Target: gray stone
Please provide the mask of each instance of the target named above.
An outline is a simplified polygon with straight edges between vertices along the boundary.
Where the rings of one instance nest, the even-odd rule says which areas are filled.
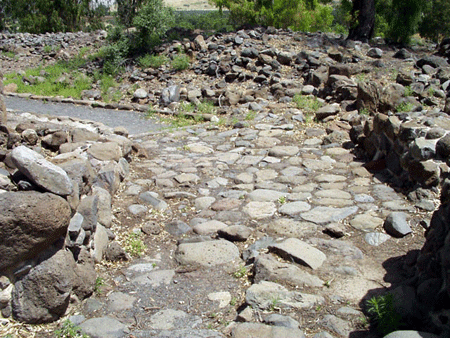
[[[431,333],[424,332],[411,330],[402,330],[398,331],[395,331],[383,337],[386,338],[438,338],[439,336],[435,334]]]
[[[177,85],[173,85],[164,89],[161,94],[161,103],[166,106],[173,102],[179,102],[180,98],[180,96],[181,86]]]
[[[370,245],[374,246],[378,246],[387,241],[390,237],[391,236],[381,233],[373,232],[365,235],[365,241]]]
[[[123,155],[122,150],[118,143],[114,142],[106,142],[102,143],[98,142],[91,145],[87,151],[88,154],[97,159],[101,161],[110,161],[112,160],[118,162]]]
[[[146,206],[138,204],[133,204],[129,206],[127,208],[130,213],[136,216],[139,215],[141,215],[147,213],[148,209]]]
[[[95,230],[97,223],[98,218],[97,214],[98,210],[98,196],[86,196],[81,200],[76,212],[80,213],[83,217],[83,222],[82,226],[84,230]]]
[[[297,329],[300,325],[300,323],[292,318],[292,317],[280,315],[281,314],[270,314],[264,318],[264,322],[270,325],[279,326]]]
[[[170,285],[175,275],[175,270],[156,270],[148,273],[141,274],[131,280],[134,283],[147,286],[156,287],[163,285]]]
[[[213,197],[209,196],[203,196],[205,197],[200,197],[195,199],[194,204],[195,202],[195,208],[198,210],[202,210],[207,209],[217,200]]]
[[[356,216],[350,221],[350,225],[356,229],[368,232],[372,231],[383,224],[383,219],[380,218],[372,215],[370,212],[365,214],[360,214]]]
[[[180,310],[166,309],[167,310],[162,310],[156,313],[150,317],[150,327],[154,329],[165,330],[170,330],[175,328],[179,328],[188,327],[193,328],[200,324],[202,321],[199,317],[190,315]]]
[[[332,116],[336,115],[340,112],[340,108],[339,104],[335,103],[333,103],[320,108],[319,108],[315,114],[316,118],[320,121],[330,116]]]
[[[308,203],[300,201],[295,201],[297,202],[292,202],[284,204],[280,207],[278,211],[282,214],[292,216],[299,214],[299,213],[307,211],[311,209],[311,207]]]
[[[394,237],[398,237],[399,238],[403,237],[412,232],[412,231],[406,219],[407,215],[402,212],[391,212],[387,217],[385,221],[383,226],[387,233]]]
[[[88,335],[92,338],[124,338],[128,331],[127,326],[116,319],[109,317],[101,317],[97,318],[92,318],[87,320],[80,325],[82,332]]]
[[[69,205],[66,200],[56,195],[48,193],[40,193],[33,191],[27,192],[7,192],[0,194],[0,238],[3,238],[0,242],[0,270],[18,263],[23,260],[36,257],[37,254],[66,234],[67,229],[71,216],[71,210]]]
[[[148,94],[147,90],[146,90],[142,88],[138,88],[133,94],[133,98],[138,99],[143,99],[147,98]]]
[[[97,221],[101,224],[107,228],[111,227],[112,218],[111,201],[111,197],[110,193],[106,190],[98,186],[94,186],[92,189],[93,194],[98,197]]]
[[[12,296],[12,309],[14,318],[23,322],[35,324],[55,321],[62,316],[68,307],[74,279],[75,262],[71,253],[64,250],[60,250],[49,258],[30,270],[26,276],[15,283],[15,287]]]
[[[252,233],[252,229],[243,225],[233,225],[223,228],[219,229],[218,232],[219,237],[223,238],[230,241],[245,241],[249,238]]]
[[[224,240],[213,240],[215,241],[210,241],[194,243],[183,243],[179,245],[175,254],[177,261],[181,264],[189,265],[189,264],[205,266],[212,266],[234,262],[239,260],[240,253],[238,248],[231,242]]]
[[[222,222],[215,220],[212,220],[198,224],[194,226],[193,227],[194,232],[198,234],[203,235],[211,234],[217,232],[217,231],[225,228],[229,226],[228,225]]]
[[[240,323],[242,324],[237,324],[235,328],[233,328],[232,335],[233,338],[248,338],[252,337],[265,338],[305,338],[305,336],[301,330],[297,328],[292,328],[276,326],[272,326],[259,323]]]
[[[298,286],[303,286],[319,287],[323,286],[323,281],[319,278],[307,272],[292,264],[280,262],[271,255],[265,254],[261,254],[256,258],[254,265],[254,282],[257,283],[264,280],[276,282],[286,282]]]
[[[437,140],[435,139],[425,139],[424,137],[415,138],[411,146],[411,155],[416,159],[420,161],[422,161],[430,159],[435,157],[436,153],[436,146]]]
[[[300,215],[303,219],[317,224],[325,224],[333,222],[337,222],[344,219],[353,214],[357,212],[358,208],[357,206],[342,208],[324,207],[320,206],[313,209]]]
[[[286,197],[286,193],[274,190],[264,189],[256,189],[245,196],[251,201],[266,202],[272,202],[277,201],[281,198],[282,198]]]
[[[105,259],[106,259],[110,261],[121,261],[121,260],[125,261],[129,259],[129,257],[125,250],[120,246],[120,244],[114,241],[114,242],[109,243],[104,253]]]
[[[374,58],[380,59],[382,56],[383,55],[383,51],[381,49],[377,48],[372,48],[367,52],[367,56]]]
[[[296,237],[301,238],[307,233],[314,233],[317,229],[317,225],[311,222],[299,221],[293,219],[287,218],[279,218],[270,222],[267,226],[267,231],[274,233],[281,236],[292,237]]]
[[[60,167],[66,172],[70,179],[78,184],[80,192],[80,194],[88,194],[90,191],[95,178],[95,173],[91,165],[87,159],[75,157],[68,160],[64,160],[62,163],[56,162],[58,165]],[[56,161],[57,156],[53,161]]]
[[[11,158],[16,167],[33,183],[42,188],[57,195],[66,196],[71,194],[73,190],[72,183],[69,177],[65,171],[59,167],[46,160],[43,156],[24,146],[18,146],[11,151]]]
[[[97,224],[96,230],[94,234],[93,243],[94,247],[91,254],[95,261],[97,263],[101,262],[104,253],[108,244],[108,235],[106,230],[101,224]]]
[[[187,224],[179,220],[175,220],[165,225],[165,230],[172,235],[177,237],[192,231],[192,228]]]
[[[248,203],[248,204],[244,206],[243,211],[250,217],[254,219],[261,219],[268,218],[273,216],[277,210],[275,204],[272,202],[263,202],[253,201]]]
[[[257,284],[254,284],[247,289],[246,294],[246,303],[253,307],[254,309],[267,310],[273,309],[277,307],[284,309],[303,309],[310,308],[316,305],[324,303],[324,297],[303,293],[296,291],[290,291],[279,284],[266,281],[262,281]]]
[[[274,146],[276,147],[272,147],[269,151],[269,156],[279,157],[292,156],[296,155],[299,151],[299,148],[296,146]]]
[[[298,263],[309,267],[313,269],[318,269],[323,263],[326,259],[326,255],[324,253],[308,244],[298,239],[294,238],[289,238],[279,243],[274,244],[269,246],[269,250],[276,253],[282,257],[288,260],[292,260]]]
[[[157,198],[157,193],[153,193],[148,191],[144,192],[139,195],[140,200],[150,205],[155,209],[159,211],[164,211],[168,208],[168,204],[164,201]]]
[[[133,308],[133,304],[136,300],[136,297],[130,295],[122,292],[112,292],[112,293],[108,295],[108,302],[107,307],[109,312],[123,311],[129,309]]]
[[[350,322],[344,320],[333,315],[326,315],[323,319],[319,321],[319,324],[338,334],[338,335],[345,336],[347,337],[351,331],[352,330],[352,326]]]

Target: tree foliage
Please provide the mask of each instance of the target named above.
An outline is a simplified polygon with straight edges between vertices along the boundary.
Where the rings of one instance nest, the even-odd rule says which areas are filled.
[[[422,36],[430,39],[436,42],[440,42],[444,37],[450,37],[450,0],[432,0],[424,3],[423,14],[422,20],[419,24],[419,32]]]
[[[290,28],[296,30],[301,30],[316,31],[321,30],[325,31],[330,29],[333,19],[331,6],[323,3],[329,3],[329,0],[317,1],[319,0],[217,0],[211,0],[221,11],[224,7],[230,11],[230,18],[235,25],[254,25],[273,26],[277,28]]]
[[[91,23],[98,23],[99,21],[95,21],[96,17],[96,5],[93,0],[0,0],[0,29],[5,29],[7,24],[17,24],[19,31],[33,33],[60,32],[77,31],[87,27]]]

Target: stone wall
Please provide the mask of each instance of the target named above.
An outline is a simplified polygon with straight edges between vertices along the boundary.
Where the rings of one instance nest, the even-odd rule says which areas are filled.
[[[131,144],[123,127],[112,130],[100,124],[86,123],[69,118],[38,117],[25,113],[19,116],[12,114],[8,116],[8,124],[0,127],[0,220],[0,258],[0,309],[3,317],[12,317],[25,323],[42,323],[56,320],[64,314],[71,301],[81,300],[93,293],[96,280],[95,263],[101,261],[114,235],[110,230],[112,218],[111,199],[128,172],[127,158],[131,151]],[[117,253],[122,259],[126,254],[118,249]]]

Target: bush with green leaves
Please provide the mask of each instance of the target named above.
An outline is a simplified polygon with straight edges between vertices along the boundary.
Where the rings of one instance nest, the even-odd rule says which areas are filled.
[[[185,54],[178,54],[172,59],[171,63],[171,67],[175,70],[179,71],[187,69],[190,65],[190,58]]]
[[[231,22],[238,26],[246,24],[255,25],[273,26],[277,28],[290,28],[295,30],[312,31],[326,31],[330,30],[334,18],[332,14],[333,9],[330,5],[321,3],[317,0],[259,0],[255,1],[251,0],[212,0],[220,9],[225,8],[229,9]]]
[[[165,34],[175,23],[172,9],[165,6],[162,0],[145,0],[137,15],[133,18],[133,24],[137,31],[137,47],[144,50],[152,48],[161,42],[161,39]]]
[[[146,54],[146,55],[139,58],[138,60],[138,64],[143,68],[150,68],[148,67],[154,68],[158,68],[160,67],[168,62],[168,58],[164,55],[156,55]]]
[[[55,337],[60,338],[89,338],[89,336],[81,332],[81,329],[70,321],[71,320],[67,320],[62,324],[61,328],[55,331]]]
[[[181,28],[192,30],[199,29],[205,31],[228,32],[234,30],[236,27],[231,24],[229,18],[229,12],[212,11],[204,12],[192,12],[180,11],[175,13],[175,17],[176,27]]]

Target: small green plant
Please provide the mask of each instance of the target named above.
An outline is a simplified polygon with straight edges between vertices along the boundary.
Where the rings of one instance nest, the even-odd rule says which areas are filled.
[[[241,266],[240,266],[238,270],[233,273],[233,276],[236,278],[241,278],[247,275],[247,268],[243,265]]]
[[[125,245],[125,249],[131,256],[140,257],[143,255],[147,248],[141,238],[140,239],[141,235],[140,233],[130,233],[127,238],[126,241]]]
[[[285,204],[286,202],[286,196],[282,196],[278,198],[278,203],[281,204]]]
[[[400,104],[395,108],[396,112],[411,112],[414,107],[412,103],[408,102],[404,102]]]
[[[101,293],[101,289],[104,284],[105,286],[105,282],[103,278],[101,277],[97,277],[96,279],[94,291],[96,294],[100,294]]]
[[[431,87],[429,87],[427,91],[429,96],[433,97],[435,93],[435,88]]]
[[[301,109],[309,113],[315,113],[321,106],[322,108],[322,103],[316,98],[318,97],[311,96],[299,95],[295,95],[293,100],[296,104],[298,109]]]
[[[230,304],[231,306],[235,306],[237,303],[237,298],[236,297],[232,297],[231,301],[230,299]]]
[[[367,107],[363,107],[365,108],[360,109],[359,114],[362,115],[369,115],[369,111]]]
[[[180,111],[186,113],[190,113],[194,111],[195,110],[195,106],[191,103],[185,102],[181,102],[180,107]]]
[[[401,317],[396,311],[394,307],[394,299],[392,293],[385,293],[387,294],[372,297],[371,299],[367,301],[367,311],[369,315],[371,320],[375,323],[377,330],[380,334],[384,336],[396,330],[400,327],[401,323]]]
[[[197,105],[197,112],[203,114],[215,114],[217,109],[216,108],[212,102],[208,101],[203,101]]]
[[[14,59],[15,57],[15,53],[8,51],[3,51],[0,53],[4,56]]]
[[[44,53],[48,53],[52,52],[53,48],[51,47],[53,46],[47,45],[45,47],[44,45],[43,51]]]
[[[256,116],[256,112],[251,110],[246,114],[246,115],[244,119],[248,121],[253,120],[254,120]]]
[[[408,97],[413,95],[413,88],[412,90],[411,86],[406,86],[405,88],[404,97]]]
[[[62,326],[62,327],[54,332],[56,338],[89,338],[89,336],[81,332],[81,328],[78,327],[69,320],[65,320]]]
[[[365,73],[360,73],[358,74],[357,74],[355,78],[357,83],[361,83],[366,82],[367,78],[367,74]]]
[[[167,63],[168,62],[168,58],[164,55],[152,55],[148,54],[138,59],[138,64],[143,68],[158,68]]]
[[[279,297],[275,297],[273,298],[272,299],[269,307],[269,311],[273,312],[274,311],[278,308],[278,306],[280,303],[280,299]]]
[[[179,71],[187,69],[190,65],[190,61],[189,57],[185,54],[179,54],[175,56],[171,62],[171,67],[175,70]]]

